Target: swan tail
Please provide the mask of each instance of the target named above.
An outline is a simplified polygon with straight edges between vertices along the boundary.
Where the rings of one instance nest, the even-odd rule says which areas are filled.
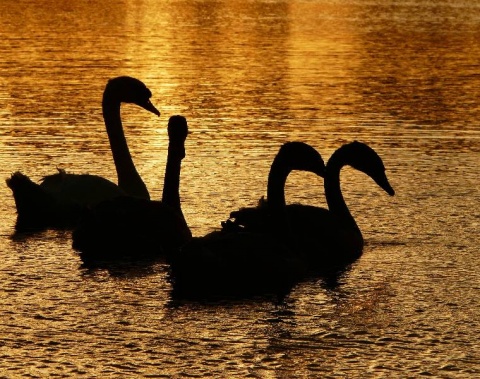
[[[6,181],[7,186],[12,190],[17,210],[17,221],[15,227],[17,231],[27,231],[45,228],[48,223],[49,215],[55,203],[53,196],[46,192],[39,184],[35,183],[27,176],[19,172],[15,172]]]

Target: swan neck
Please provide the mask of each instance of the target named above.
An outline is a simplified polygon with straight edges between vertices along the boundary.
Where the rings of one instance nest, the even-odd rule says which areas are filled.
[[[131,156],[124,133],[121,119],[120,108],[120,101],[116,101],[110,98],[108,94],[104,94],[102,105],[104,120],[117,173],[118,185],[127,195],[136,196],[149,199],[149,195],[146,187],[136,169]]]
[[[285,208],[286,204],[285,197],[285,186],[287,178],[290,172],[287,168],[283,167],[277,159],[275,159],[271,167],[268,178],[267,189],[267,199],[269,206],[275,209],[280,209]]]
[[[334,153],[327,164],[327,168],[324,180],[324,186],[326,199],[330,212],[332,212],[339,221],[348,228],[354,229],[360,233],[360,231],[356,222],[350,212],[342,194],[340,184],[340,171],[345,164],[340,160],[338,156]]]
[[[164,204],[182,213],[181,209],[180,192],[179,194],[180,181],[181,163],[184,156],[184,144],[173,144],[170,142],[168,149],[168,154],[165,173],[162,200]]]

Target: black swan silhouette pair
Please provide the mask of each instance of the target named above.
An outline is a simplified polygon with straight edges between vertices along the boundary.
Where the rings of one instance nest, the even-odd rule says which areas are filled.
[[[130,195],[149,200],[149,193],[134,165],[127,144],[123,130],[120,113],[121,103],[133,103],[159,116],[160,112],[154,107],[150,100],[152,93],[142,82],[134,78],[124,76],[112,79],[107,84],[103,94],[102,107],[105,124],[118,177],[118,185],[100,176],[83,174],[68,174],[61,170],[56,174],[45,177],[40,184],[35,183],[22,173],[16,172],[6,181],[13,193],[17,210],[16,230],[20,232],[25,231],[39,230],[51,227],[56,228],[67,228],[75,226],[81,216],[87,207],[94,206],[105,200],[124,195]]]
[[[362,234],[357,224],[345,202],[340,187],[340,172],[343,167],[348,165],[368,175],[385,191],[390,195],[394,195],[394,191],[387,179],[383,162],[373,149],[363,143],[355,141],[344,145],[334,152],[328,161],[324,179],[324,187],[328,209],[307,205],[297,204],[285,205],[284,193],[280,191],[280,187],[273,192],[270,188],[270,179],[267,201],[261,201],[259,206],[255,208],[243,208],[230,214],[230,219],[223,223],[224,228],[235,228],[250,232],[275,234],[276,230],[271,228],[273,215],[283,209],[289,224],[290,231],[288,244],[289,248],[299,252],[315,271],[340,268],[356,260],[362,253],[364,242]]]

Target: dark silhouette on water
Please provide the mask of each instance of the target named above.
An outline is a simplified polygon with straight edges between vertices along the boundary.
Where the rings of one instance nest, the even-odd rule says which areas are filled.
[[[210,233],[203,237],[196,238],[170,256],[171,270],[171,279],[173,286],[173,296],[177,298],[205,298],[227,296],[243,297],[271,293],[281,296],[285,295],[298,280],[303,277],[306,271],[304,264],[287,246],[290,228],[285,218],[285,210],[284,187],[287,177],[292,170],[310,171],[320,176],[324,176],[325,166],[319,153],[309,145],[299,142],[291,142],[283,145],[272,163],[269,175],[267,196],[272,198],[270,210],[271,214],[269,229],[278,231],[277,235],[263,233],[247,232],[240,228],[232,227]]]
[[[192,235],[182,212],[179,193],[181,162],[185,156],[185,143],[188,133],[188,127],[186,119],[182,116],[172,116],[168,124],[169,146],[164,182],[162,201],[153,201],[134,197],[124,196],[104,201],[87,213],[72,234],[73,242],[73,248],[79,251],[80,256],[84,263],[95,264],[99,261],[125,259],[133,260],[148,257],[162,257],[169,250],[179,247],[191,239]]]
[[[79,174],[69,174],[62,170],[55,174],[43,178],[40,184],[34,183],[25,175],[16,171],[6,182],[13,192],[18,214],[15,229],[20,232],[45,229],[50,227],[57,228],[69,228],[75,226],[86,207],[93,206],[104,200],[123,195],[130,195],[142,198],[149,199],[149,194],[145,185],[135,167],[130,154],[123,130],[120,112],[121,103],[133,103],[157,115],[161,113],[150,103],[151,92],[142,82],[134,78],[124,76],[112,79],[108,82],[104,91],[102,105],[104,119],[118,178],[118,186],[107,179],[95,175]]]
[[[364,143],[355,141],[344,145],[334,152],[328,162],[324,181],[325,193],[329,209],[306,205],[294,204],[286,206],[286,217],[290,226],[290,231],[288,243],[289,248],[297,253],[300,259],[306,262],[308,267],[316,274],[331,274],[342,270],[361,256],[364,243],[362,234],[356,222],[350,212],[344,200],[340,187],[340,171],[344,165],[348,165],[368,175],[383,189],[390,195],[394,195],[394,190],[390,185],[385,174],[385,168],[381,159],[375,151]],[[230,218],[224,225],[228,230],[235,227],[247,231],[283,237],[270,227],[271,221],[270,202],[268,198],[262,205],[256,208],[245,208],[231,213]]]

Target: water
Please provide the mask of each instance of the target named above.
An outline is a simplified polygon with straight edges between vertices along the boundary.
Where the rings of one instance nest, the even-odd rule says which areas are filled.
[[[368,143],[382,156],[397,196],[389,198],[368,178],[347,168],[342,174],[343,192],[367,242],[363,256],[332,289],[320,280],[299,284],[280,306],[267,299],[206,304],[172,304],[165,265],[85,271],[70,244],[70,233],[50,231],[31,236],[12,236],[16,210],[9,188],[0,186],[0,370],[2,377],[90,377],[369,378],[471,378],[479,376],[480,274],[478,264],[480,129],[480,5],[470,1],[378,1],[374,0],[250,1],[50,1],[3,0],[0,4],[0,175],[5,178],[18,169],[37,180],[61,167],[74,172],[90,172],[116,180],[99,106],[106,79],[119,75],[133,75],[151,87],[154,103],[162,112],[160,120],[130,105],[122,108],[127,137],[136,165],[154,197],[160,198],[166,155],[166,121],[171,114],[185,114],[192,132],[187,141],[187,155],[182,168],[182,207],[195,236],[214,230],[232,209],[253,205],[265,193],[268,168],[281,143],[290,140],[308,141],[327,158],[341,144],[356,139]],[[293,173],[287,184],[287,200],[324,206],[322,183],[314,175]]]

